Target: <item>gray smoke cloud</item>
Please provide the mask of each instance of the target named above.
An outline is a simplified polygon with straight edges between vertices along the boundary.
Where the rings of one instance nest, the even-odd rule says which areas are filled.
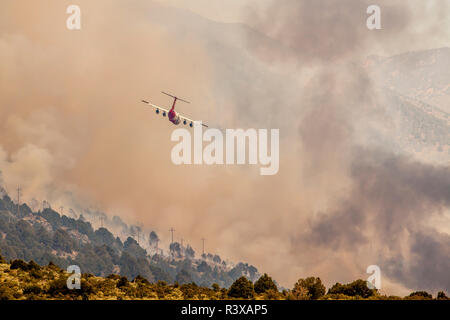
[[[360,246],[371,247],[372,254],[376,254],[381,268],[388,276],[398,279],[411,288],[427,287],[434,290],[450,288],[450,283],[444,272],[449,267],[450,253],[450,240],[449,235],[432,228],[426,227],[426,222],[434,215],[441,215],[444,209],[450,207],[450,167],[436,167],[415,162],[405,158],[388,155],[382,152],[364,150],[359,152],[352,168],[353,187],[348,197],[344,197],[341,204],[332,211],[322,213],[310,221],[309,231],[301,237],[302,241],[309,241],[320,247],[326,247],[335,250],[347,250],[356,252]]]
[[[450,168],[418,163],[401,156],[389,154],[372,146],[358,147],[358,134],[368,117],[383,119],[390,117],[380,105],[379,92],[362,66],[365,57],[371,52],[400,50],[407,42],[442,35],[443,31],[424,19],[422,32],[416,34],[414,27],[418,22],[421,10],[426,11],[423,5],[416,2],[410,6],[398,1],[378,1],[382,10],[383,30],[377,33],[368,31],[365,25],[365,10],[371,3],[367,1],[276,1],[262,14],[250,14],[255,27],[279,42],[281,46],[271,50],[250,36],[248,43],[253,53],[265,62],[294,67],[297,72],[313,69],[298,101],[302,109],[298,130],[302,145],[303,169],[307,172],[303,178],[305,183],[316,183],[324,179],[334,184],[333,173],[340,171],[348,172],[343,180],[350,179],[345,193],[326,210],[310,214],[307,225],[291,240],[292,249],[308,268],[341,277],[345,274],[335,270],[342,268],[351,273],[352,265],[361,271],[375,260],[387,277],[410,288],[450,289],[450,284],[444,270],[448,269],[450,244],[448,235],[426,225],[434,215],[443,216],[450,205]],[[438,21],[443,21],[441,12],[448,10],[448,4],[442,1],[431,3],[427,12],[433,12]]]
[[[303,66],[323,62],[327,64],[338,63],[345,58],[354,58],[366,50],[372,55],[379,50],[389,53],[403,51],[406,45],[410,50],[414,41],[420,40],[422,46],[426,46],[435,39],[445,39],[446,34],[445,27],[448,23],[444,13],[448,12],[449,6],[448,2],[438,0],[426,2],[414,0],[407,3],[400,0],[389,1],[381,0],[375,4],[381,8],[382,29],[375,32],[368,30],[366,26],[367,15],[366,10],[373,2],[364,0],[360,1],[352,0],[332,1],[328,0],[306,1],[286,0],[282,1],[274,1],[264,10],[248,10],[248,20],[251,25],[276,40],[290,52],[278,55],[276,51],[269,50],[253,39],[249,39],[249,43],[259,55],[267,59],[284,60],[295,60]]]

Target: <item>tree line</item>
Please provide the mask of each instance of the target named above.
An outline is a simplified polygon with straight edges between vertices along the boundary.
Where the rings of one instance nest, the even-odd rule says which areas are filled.
[[[294,285],[292,289],[279,290],[275,281],[265,273],[254,282],[242,276],[233,282],[230,287],[225,288],[216,283],[208,287],[198,285],[194,282],[181,284],[177,280],[172,284],[162,281],[152,282],[140,275],[131,280],[124,276],[113,274],[106,277],[98,277],[88,273],[81,274],[81,290],[69,290],[67,286],[68,273],[52,262],[45,266],[41,266],[32,260],[28,263],[20,259],[13,260],[8,263],[0,254],[0,300],[28,299],[32,300],[55,299],[80,299],[93,300],[116,299],[120,300],[151,299],[177,300],[182,299],[220,300],[229,299],[284,300],[363,300],[367,299],[378,300],[398,300],[402,299],[413,300],[449,300],[444,292],[439,292],[436,297],[425,291],[416,291],[405,297],[381,295],[376,289],[370,289],[365,280],[358,280],[345,284],[337,283],[327,290],[319,277],[300,278]]]

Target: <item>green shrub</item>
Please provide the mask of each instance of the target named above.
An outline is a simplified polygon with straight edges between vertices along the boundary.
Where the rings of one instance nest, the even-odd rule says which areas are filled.
[[[338,282],[329,289],[328,294],[341,294],[354,297],[359,296],[363,298],[368,298],[376,294],[376,289],[370,289],[367,285],[367,281],[366,281],[360,279],[355,281],[348,284],[343,285]]]
[[[24,261],[20,259],[15,259],[17,260],[12,261],[10,267],[11,270],[18,269],[20,269],[24,271],[28,271],[29,269],[29,265]]]
[[[254,297],[254,288],[253,283],[246,278],[246,277],[242,276],[233,283],[230,288],[228,292],[229,297],[240,298],[249,299]]]
[[[139,275],[132,281],[135,283],[139,283],[150,284],[148,280],[140,275]]]
[[[116,274],[111,274],[105,278],[108,278],[106,279],[114,280],[118,280],[122,277],[120,275]]]
[[[278,290],[269,289],[264,292],[263,297],[266,300],[277,300],[281,299],[281,296]]]
[[[60,294],[65,295],[70,293],[70,291],[67,286],[67,278],[61,277],[59,278],[54,280],[50,282],[49,287],[47,290],[48,294],[54,297]]]
[[[326,288],[322,283],[321,279],[317,277],[317,278],[313,277],[309,277],[305,279],[299,279],[295,285],[292,291],[292,298],[298,300],[310,300],[308,299],[316,300],[323,296],[325,293]]]
[[[56,264],[51,261],[48,263],[48,267],[53,270],[60,272],[61,270]]]
[[[425,291],[417,291],[412,293],[407,297],[406,297],[407,299],[416,300],[430,300],[432,299],[432,295]]]
[[[36,263],[32,260],[28,263],[28,270],[33,271],[37,271],[41,269],[41,267]]]
[[[212,288],[215,292],[219,292],[220,291],[220,287],[217,283],[213,283],[211,287],[212,287]]]
[[[6,285],[2,284],[0,284],[0,301],[3,300],[12,300],[15,298],[14,295],[15,291],[11,288]]]
[[[42,288],[37,285],[32,285],[28,286],[23,289],[23,293],[28,295],[31,294],[35,294],[37,295],[42,293],[43,292]]]
[[[190,284],[185,284],[181,285],[180,289],[183,294],[184,299],[191,299],[193,298],[200,293],[199,287],[194,283],[188,283]]]
[[[441,291],[439,293],[438,291],[437,298],[439,300],[448,300],[450,299],[446,296],[445,292]]]
[[[272,278],[265,273],[264,275],[263,275],[255,282],[254,287],[255,292],[259,294],[263,293],[269,290],[278,291],[278,289]]]
[[[31,276],[36,279],[42,279],[44,275],[42,271],[40,270],[36,270],[34,269],[30,271],[30,276]]]
[[[117,284],[118,289],[119,288],[125,287],[129,285],[129,281],[128,281],[127,277],[123,276],[121,277],[120,278]]]

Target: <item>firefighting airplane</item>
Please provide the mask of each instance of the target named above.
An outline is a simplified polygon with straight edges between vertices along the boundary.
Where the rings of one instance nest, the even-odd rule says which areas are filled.
[[[189,127],[193,127],[195,121],[185,117],[177,113],[174,109],[175,109],[175,105],[178,100],[187,103],[191,103],[187,101],[167,93],[163,92],[162,93],[174,99],[173,104],[170,110],[167,110],[151,103],[145,100],[142,100],[142,102],[156,109],[156,114],[162,113],[163,117],[168,116],[169,121],[173,123],[175,125],[179,125],[182,121],[185,126],[189,123]],[[209,127],[207,125],[202,123],[202,126],[207,127]]]

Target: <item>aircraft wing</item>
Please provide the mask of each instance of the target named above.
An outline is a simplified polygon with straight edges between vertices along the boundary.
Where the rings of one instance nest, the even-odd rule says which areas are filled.
[[[163,108],[153,104],[145,100],[142,100],[142,102],[156,109],[167,113],[168,115],[169,111]],[[190,123],[194,123],[199,121],[197,121],[193,120],[186,117],[182,115],[177,113],[182,121],[186,120],[186,122]],[[207,127],[209,126],[203,123],[202,122],[202,126]]]
[[[184,115],[178,114],[182,121],[186,120],[186,121],[190,123],[190,122],[194,123],[199,121],[197,121],[193,120],[183,116]],[[209,126],[207,125],[203,123],[202,122],[202,126],[207,127]]]
[[[152,107],[153,107],[158,110],[163,111],[167,113],[169,112],[169,111],[165,109],[151,103],[145,100],[142,100],[142,102]]]

